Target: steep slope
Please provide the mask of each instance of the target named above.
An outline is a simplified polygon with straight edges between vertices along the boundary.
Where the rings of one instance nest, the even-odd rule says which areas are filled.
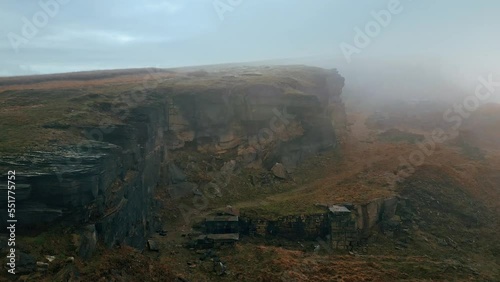
[[[337,146],[337,135],[342,133],[341,119],[345,114],[339,97],[345,80],[335,71],[299,66],[284,67],[238,67],[229,69],[195,70],[149,70],[85,73],[36,77],[2,79],[0,91],[0,125],[3,131],[0,141],[0,167],[3,175],[9,170],[15,170],[18,189],[16,218],[21,231],[36,228],[43,230],[55,223],[76,227],[80,236],[93,242],[97,236],[109,247],[123,243],[140,248],[145,247],[145,238],[161,225],[154,213],[159,205],[154,196],[158,189],[165,189],[168,184],[172,193],[193,193],[192,185],[199,186],[210,183],[210,179],[187,179],[183,175],[197,173],[194,169],[179,168],[184,156],[199,155],[206,157],[231,160],[238,169],[252,168],[269,169],[277,162],[283,163],[288,172],[317,151]],[[2,227],[6,221],[7,212],[2,204]],[[334,127],[332,118],[340,121]],[[6,192],[6,187],[0,186]]]

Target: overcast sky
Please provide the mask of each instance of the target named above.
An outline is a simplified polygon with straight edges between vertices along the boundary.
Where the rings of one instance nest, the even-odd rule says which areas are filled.
[[[362,29],[373,19],[372,11],[387,10],[390,0],[363,1],[341,0],[194,0],[145,0],[141,1],[123,0],[66,0],[67,4],[58,4],[59,9],[47,17],[47,23],[43,25],[43,14],[49,13],[36,1],[1,0],[0,5],[0,76],[22,75],[38,73],[53,73],[86,70],[140,67],[168,67],[304,57],[324,57],[335,58],[334,63],[340,66],[348,64],[340,48],[343,41],[354,46],[355,27]],[[453,0],[433,1],[419,1],[401,0],[400,13],[392,14],[389,24],[374,36],[369,44],[351,57],[351,65],[367,59],[423,62],[444,62],[461,71],[496,70],[500,63],[498,52],[500,48],[500,1],[491,0],[477,1]],[[23,32],[29,24],[35,25],[36,31],[32,38],[27,38]],[[41,2],[52,3],[57,0],[42,0]],[[42,24],[36,25],[36,15]],[[218,3],[219,11],[213,6]]]

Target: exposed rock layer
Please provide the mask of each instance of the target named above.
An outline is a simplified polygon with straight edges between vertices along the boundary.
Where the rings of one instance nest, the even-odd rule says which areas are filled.
[[[156,188],[169,186],[178,198],[197,190],[197,184],[186,183],[186,176],[170,160],[179,152],[195,152],[203,154],[235,156],[233,161],[225,163],[222,169],[224,173],[231,173],[237,167],[261,167],[269,169],[277,163],[282,163],[287,173],[291,173],[304,159],[322,150],[336,146],[339,134],[343,130],[345,115],[340,96],[344,80],[337,72],[313,68],[295,67],[291,68],[266,68],[260,73],[253,73],[250,80],[248,70],[231,70],[229,77],[222,72],[193,77],[188,75],[170,86],[168,81],[147,93],[152,98],[128,107],[126,118],[121,122],[105,128],[89,125],[80,128],[90,140],[70,146],[53,146],[51,150],[26,152],[21,155],[3,155],[0,159],[0,167],[16,171],[19,193],[16,216],[20,227],[34,227],[45,228],[58,221],[84,229],[81,233],[94,244],[92,237],[95,233],[108,246],[124,243],[140,248],[144,247],[147,236],[159,226],[154,212],[158,205],[154,198]],[[180,85],[191,80],[196,81],[196,87]],[[2,209],[0,221],[5,224],[7,212]],[[90,251],[83,245],[80,250],[88,257]]]

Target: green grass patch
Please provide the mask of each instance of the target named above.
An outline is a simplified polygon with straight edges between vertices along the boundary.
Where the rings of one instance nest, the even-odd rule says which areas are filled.
[[[17,239],[16,245],[18,245],[20,250],[27,252],[37,258],[42,258],[46,255],[53,255],[60,259],[63,259],[70,256],[76,256],[76,247],[73,242],[72,228],[64,227],[54,227],[47,231],[38,234],[18,236]]]
[[[425,138],[424,136],[420,134],[416,134],[399,130],[397,129],[390,129],[388,130],[383,132],[378,135],[378,139],[381,141],[389,142],[394,143],[404,142],[412,144],[423,141]]]
[[[462,151],[462,154],[468,158],[474,160],[484,160],[485,158],[485,154],[481,149],[466,142],[461,142],[460,146]]]

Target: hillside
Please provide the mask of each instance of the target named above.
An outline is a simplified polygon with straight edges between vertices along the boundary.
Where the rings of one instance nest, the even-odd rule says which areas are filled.
[[[447,106],[429,101],[417,106],[400,104],[388,105],[382,111],[375,111],[360,103],[344,105],[342,94],[344,79],[337,71],[301,66],[227,66],[168,70],[158,69],[120,70],[0,79],[0,126],[4,133],[0,138],[0,169],[17,171],[18,246],[25,271],[20,281],[218,281],[500,281],[500,244],[498,240],[500,204],[500,154],[498,150],[498,105],[488,105],[475,112],[464,124],[458,137],[433,146],[431,152],[423,153],[422,144],[434,129],[444,125],[441,110]],[[192,244],[207,216],[226,210],[238,210],[240,233],[238,243],[205,249]],[[348,230],[356,234],[355,238],[340,240],[324,229],[324,219],[337,214],[324,207],[348,208]],[[214,265],[219,259],[227,269],[223,275],[218,275]],[[46,268],[34,270],[35,261],[47,263]],[[5,253],[5,236],[0,236],[0,252]],[[416,165],[414,157],[422,151],[424,159]],[[2,223],[8,213],[2,208]],[[47,255],[57,257],[48,263]],[[341,245],[333,248],[334,238]]]

